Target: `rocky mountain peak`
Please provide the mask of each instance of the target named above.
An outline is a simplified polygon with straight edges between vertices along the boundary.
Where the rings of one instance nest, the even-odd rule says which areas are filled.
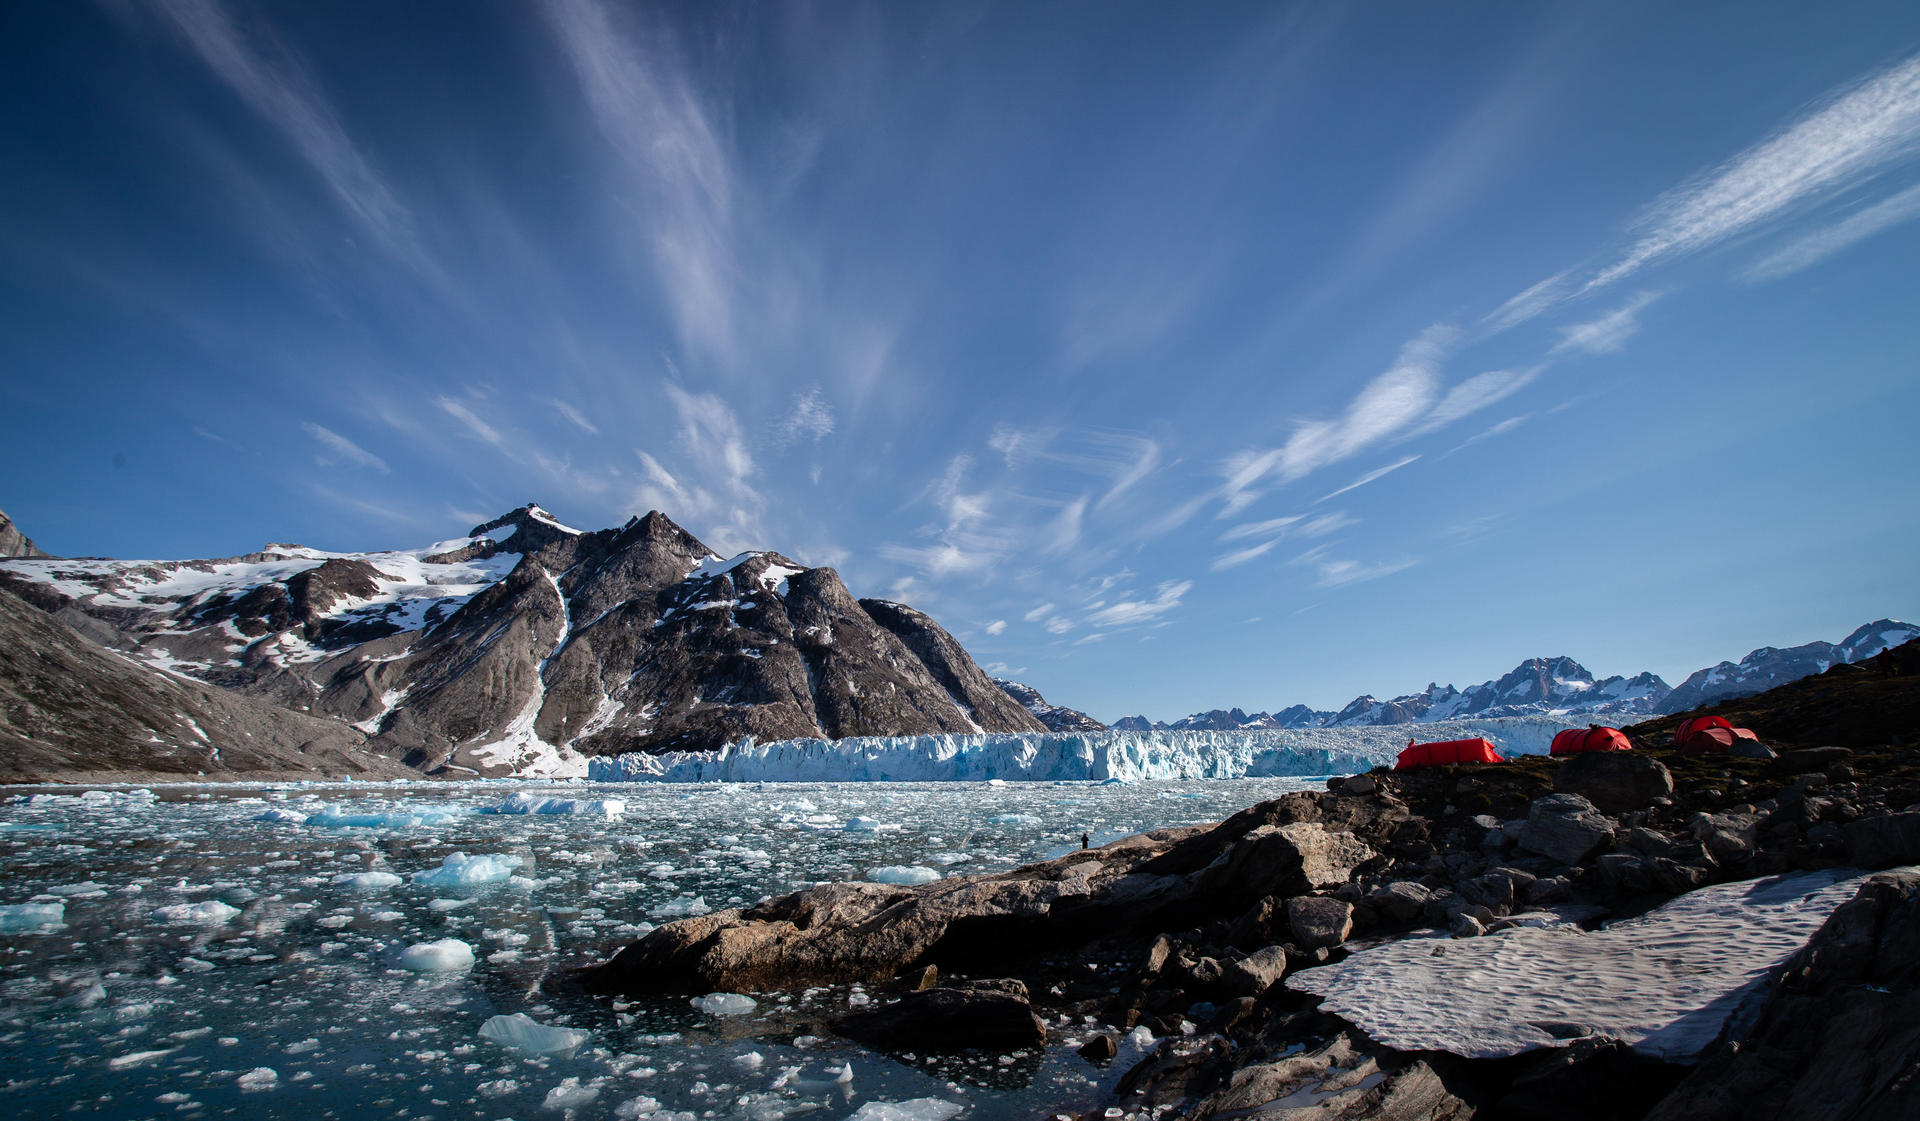
[[[46,557],[50,555],[37,548],[33,541],[20,532],[4,511],[0,511],[0,557],[18,557],[23,558]]]

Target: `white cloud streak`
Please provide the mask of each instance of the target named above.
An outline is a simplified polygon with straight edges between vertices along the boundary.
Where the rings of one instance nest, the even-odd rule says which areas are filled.
[[[1317,504],[1367,485],[1418,460],[1420,455],[1409,455],[1395,462],[1367,472],[1345,486],[1335,490],[1314,501]]]
[[[1322,589],[1335,588],[1382,578],[1411,568],[1420,563],[1419,557],[1369,564],[1349,559],[1330,556],[1326,546],[1319,546],[1293,559],[1293,564],[1312,568],[1317,573],[1315,587]]]
[[[462,403],[454,399],[443,396],[435,399],[436,406],[459,422],[476,438],[503,451],[507,446],[507,442],[500,432]]]
[[[1812,266],[1884,231],[1920,216],[1920,186],[1914,186],[1863,209],[1838,222],[1799,238],[1764,258],[1749,269],[1746,275],[1751,281],[1779,279]]]
[[[1559,328],[1562,340],[1553,347],[1552,353],[1557,354],[1569,351],[1579,351],[1591,354],[1603,354],[1618,352],[1639,329],[1639,313],[1660,298],[1660,293],[1641,292],[1621,306],[1589,322]]]
[[[1125,600],[1111,604],[1089,613],[1086,619],[1089,625],[1101,628],[1111,628],[1138,624],[1155,620],[1177,608],[1185,594],[1192,588],[1193,581],[1166,581],[1158,585],[1152,598]]]
[[[563,400],[556,398],[549,398],[547,402],[563,417],[590,434],[599,435],[599,429],[593,424],[575,407]]]
[[[373,469],[383,473],[391,473],[388,464],[378,456],[364,449],[346,437],[316,423],[303,422],[301,428],[331,452],[333,456],[357,466]],[[321,466],[328,466],[337,460],[324,458],[317,460]]]
[[[804,441],[817,444],[835,431],[835,417],[820,388],[816,386],[804,393],[796,396],[793,407],[778,429],[779,442],[786,446]]]

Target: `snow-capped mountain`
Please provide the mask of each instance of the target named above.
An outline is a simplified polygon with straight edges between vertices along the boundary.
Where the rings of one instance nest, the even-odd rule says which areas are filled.
[[[1886,618],[1861,626],[1836,645],[1818,641],[1790,648],[1759,647],[1737,662],[1723,662],[1691,674],[1656,710],[1660,715],[1682,712],[1721,700],[1749,696],[1824,671],[1836,664],[1857,662],[1903,644],[1920,634],[1920,627]]]
[[[1048,703],[1038,690],[1026,684],[999,678],[992,678],[993,683],[1016,701],[1052,732],[1090,732],[1107,730],[1107,726],[1078,710]]]
[[[416,550],[336,554],[287,544],[223,560],[172,562],[28,559],[0,561],[0,581],[44,609],[115,629],[111,637],[151,664],[357,727],[377,749],[423,769],[450,768],[489,774],[584,774],[586,754],[707,748],[742,739],[1035,731],[1045,727],[993,684],[945,629],[909,606],[851,597],[831,568],[807,568],[774,552],[750,552],[724,560],[657,511],[617,529],[579,532],[532,504],[475,528],[469,537]]]
[[[1247,713],[1238,708],[1197,713],[1170,723],[1150,721],[1143,716],[1122,717],[1111,725],[1119,731],[1183,730],[1246,731],[1324,727],[1366,727],[1472,718],[1552,716],[1576,723],[1589,718],[1643,717],[1683,712],[1724,699],[1751,695],[1823,671],[1835,664],[1861,661],[1920,635],[1920,627],[1885,618],[1862,626],[1838,644],[1816,642],[1786,649],[1766,647],[1753,651],[1738,663],[1726,662],[1693,673],[1676,689],[1652,673],[1596,679],[1585,667],[1567,657],[1529,659],[1501,678],[1463,689],[1430,683],[1424,691],[1384,700],[1365,694],[1334,713],[1296,705],[1270,713]]]

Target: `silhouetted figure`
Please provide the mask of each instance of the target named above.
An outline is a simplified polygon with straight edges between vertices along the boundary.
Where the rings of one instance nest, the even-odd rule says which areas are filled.
[[[1090,835],[1084,831],[1081,838],[1083,850],[1090,848]]]

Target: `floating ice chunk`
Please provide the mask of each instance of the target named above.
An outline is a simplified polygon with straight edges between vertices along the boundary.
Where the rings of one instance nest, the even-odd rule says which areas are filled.
[[[964,1105],[935,1098],[918,1098],[897,1102],[869,1102],[863,1105],[850,1116],[848,1121],[947,1121],[963,1111]]]
[[[155,1050],[139,1051],[117,1056],[108,1060],[107,1065],[110,1070],[125,1070],[151,1062],[180,1049],[176,1047]]]
[[[708,914],[712,909],[701,896],[689,896],[683,894],[653,910],[654,916],[667,918],[696,916]]]
[[[757,1007],[757,1002],[751,998],[743,995],[730,993],[713,993],[705,996],[692,998],[689,1003],[696,1009],[710,1015],[721,1016],[730,1016],[751,1014]]]
[[[526,793],[515,793],[497,806],[484,808],[479,811],[485,814],[523,815],[527,814],[550,815],[580,815],[619,818],[625,811],[625,802],[618,799],[606,799],[592,800],[534,796]]]
[[[236,1080],[238,1086],[244,1092],[255,1092],[277,1089],[279,1082],[277,1071],[269,1067],[259,1067],[239,1076]]]
[[[384,871],[371,871],[360,873],[339,874],[334,877],[332,883],[358,890],[380,890],[400,885],[402,881],[401,877],[393,873]]]
[[[989,817],[986,823],[993,824],[1022,825],[1041,825],[1041,819],[1032,815],[1013,813],[1006,813]]]
[[[177,964],[178,971],[189,973],[200,973],[212,971],[216,968],[212,963],[198,958],[187,957],[180,960]]]
[[[855,816],[847,821],[843,827],[843,831],[856,832],[871,832],[878,831],[881,827],[881,822],[874,818],[862,816]]]
[[[540,1024],[522,1012],[509,1015],[494,1015],[479,1028],[480,1037],[526,1054],[563,1056],[570,1054],[591,1039],[591,1033],[584,1030],[553,1027]]]
[[[444,857],[440,868],[412,873],[412,879],[415,884],[427,886],[472,886],[507,882],[524,862],[522,856],[503,854],[483,854],[469,855],[463,852],[455,852]]]
[[[930,868],[919,866],[902,866],[897,865],[874,868],[868,871],[866,879],[871,882],[900,885],[916,885],[934,882],[942,878],[941,873]]]
[[[1150,1050],[1155,1044],[1155,1038],[1150,1030],[1143,1025],[1134,1028],[1125,1041],[1128,1046],[1138,1051]]]
[[[0,933],[19,933],[39,931],[64,924],[64,902],[48,903],[31,903],[0,905]]]
[[[472,901],[465,899],[436,898],[428,902],[429,909],[436,912],[449,912],[469,906]]]
[[[400,954],[397,964],[403,969],[418,972],[436,972],[466,970],[472,967],[475,960],[472,946],[458,939],[443,939],[410,946]]]
[[[549,1090],[543,1102],[544,1108],[557,1111],[574,1109],[592,1103],[599,1095],[599,1086],[592,1084],[583,1084],[579,1077],[567,1077],[558,1085]]]
[[[657,1099],[647,1096],[642,1096],[623,1103],[615,1109],[613,1116],[620,1121],[632,1121],[639,1118],[649,1117],[661,1109],[661,1104]]]
[[[46,889],[48,894],[70,898],[90,898],[104,896],[109,889],[91,881],[80,883],[54,886]]]
[[[183,903],[163,906],[152,911],[149,916],[151,920],[164,923],[210,925],[221,925],[241,913],[239,909],[217,900],[208,900],[199,903],[189,904]]]
[[[348,813],[330,805],[326,805],[307,817],[306,824],[332,828],[406,828],[443,825],[457,819],[458,814],[440,809],[423,809],[373,813]]]
[[[754,1051],[734,1056],[732,1062],[746,1069],[751,1070],[760,1068],[764,1063],[764,1056],[759,1052]]]
[[[928,859],[934,863],[945,865],[949,865],[968,862],[975,858],[971,853],[961,852],[942,852],[933,854]]]
[[[310,817],[306,814],[298,811],[275,807],[254,815],[253,820],[259,822],[301,824],[307,823]]]

